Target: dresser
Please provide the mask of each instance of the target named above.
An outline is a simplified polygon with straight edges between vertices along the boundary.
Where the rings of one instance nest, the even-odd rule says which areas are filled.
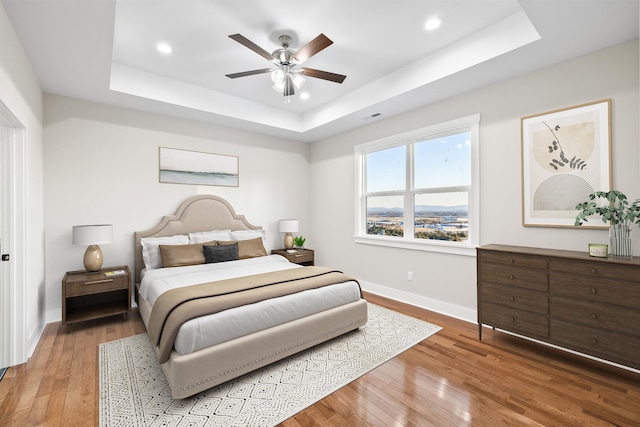
[[[477,289],[479,338],[482,339],[482,326],[486,325],[630,367],[640,369],[640,256],[629,259],[591,257],[585,252],[567,251],[500,245],[487,245],[477,248]]]

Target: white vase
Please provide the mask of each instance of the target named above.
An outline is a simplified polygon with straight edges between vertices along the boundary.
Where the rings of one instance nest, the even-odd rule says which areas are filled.
[[[632,232],[630,224],[618,224],[620,223],[611,225],[609,232],[609,243],[610,253],[613,257],[628,258],[632,257],[633,253],[632,238]]]

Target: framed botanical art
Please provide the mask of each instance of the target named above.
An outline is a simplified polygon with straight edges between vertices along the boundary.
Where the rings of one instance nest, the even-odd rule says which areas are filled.
[[[239,165],[238,157],[169,148],[160,147],[159,160],[159,179],[161,183],[171,183],[205,185],[239,187]]]
[[[576,205],[588,200],[588,195],[595,191],[609,191],[611,187],[611,142],[610,99],[590,103],[521,118],[522,164],[522,205],[524,226],[559,227],[574,227],[575,218],[577,214]],[[606,225],[588,225],[593,228],[606,228]]]

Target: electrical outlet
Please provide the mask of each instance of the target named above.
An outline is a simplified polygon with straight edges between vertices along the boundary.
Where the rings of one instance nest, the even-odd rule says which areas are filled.
[[[412,271],[408,271],[407,278],[408,281],[413,281],[413,273]]]

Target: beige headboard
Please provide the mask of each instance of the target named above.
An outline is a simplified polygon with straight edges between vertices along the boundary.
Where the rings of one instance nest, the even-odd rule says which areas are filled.
[[[229,229],[234,230],[261,229],[262,227],[251,225],[243,215],[237,215],[231,205],[223,198],[212,195],[198,195],[186,199],[179,207],[174,215],[164,216],[158,224],[150,229],[134,232],[135,274],[135,282],[139,284],[141,271],[144,267],[142,256],[141,238],[148,237],[162,237],[185,234],[192,232]]]

